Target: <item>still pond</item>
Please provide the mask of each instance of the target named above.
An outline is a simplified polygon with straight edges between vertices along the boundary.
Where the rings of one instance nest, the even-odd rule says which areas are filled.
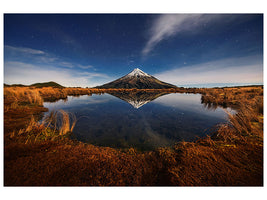
[[[63,110],[75,114],[78,120],[73,131],[74,136],[77,140],[96,145],[117,148],[128,148],[133,147],[142,150],[151,150],[160,147],[170,146],[180,141],[192,141],[209,134],[214,126],[227,121],[227,113],[221,108],[208,108],[201,102],[201,94],[185,94],[173,93],[171,94],[143,94],[139,95],[133,94],[129,95],[121,94],[106,94],[98,95],[98,94],[78,96],[79,97],[70,96],[65,100],[60,100],[56,102],[45,102],[44,106],[48,108],[49,112],[62,109]]]

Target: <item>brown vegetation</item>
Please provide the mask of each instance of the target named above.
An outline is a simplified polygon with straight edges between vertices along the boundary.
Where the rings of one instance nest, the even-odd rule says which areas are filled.
[[[162,90],[145,90],[149,92],[179,92],[202,93],[202,101],[207,107],[218,106],[232,106],[237,110],[237,114],[233,115],[229,114],[230,122],[217,126],[212,136],[192,142],[181,142],[170,148],[162,148],[147,152],[139,152],[132,148],[125,151],[104,147],[99,147],[72,140],[68,137],[76,121],[74,117],[64,111],[60,113],[52,113],[41,123],[36,122],[41,118],[40,113],[46,109],[42,107],[43,99],[55,100],[61,98],[65,98],[69,95],[76,95],[109,92],[137,92],[141,90],[133,89],[93,89],[71,88],[17,88],[4,88],[4,182],[5,186],[24,185],[38,185],[42,186],[49,185],[106,185],[133,186],[148,185],[152,186],[161,185],[192,186],[200,185],[205,186],[226,186],[263,186],[263,87],[255,87],[226,88],[208,89],[187,89],[183,88]]]

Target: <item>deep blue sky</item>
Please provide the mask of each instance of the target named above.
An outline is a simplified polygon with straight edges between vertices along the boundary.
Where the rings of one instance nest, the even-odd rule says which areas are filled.
[[[262,84],[263,80],[263,14],[225,14],[221,15],[215,14],[198,14],[192,15],[178,14],[174,15],[166,14],[57,14],[5,14],[4,19],[4,82],[9,84],[16,83],[30,84],[36,82],[55,81],[65,86],[76,86],[89,87],[106,83],[126,74],[137,67],[148,73],[153,75],[162,80],[180,86],[215,86],[255,84]]]

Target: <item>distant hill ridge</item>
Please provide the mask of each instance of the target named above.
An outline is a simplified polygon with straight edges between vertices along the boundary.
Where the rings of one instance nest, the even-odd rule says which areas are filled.
[[[38,83],[36,83],[29,86],[38,87],[54,87],[63,88],[63,86],[55,82],[51,81],[50,82]]]
[[[129,89],[133,88],[140,89],[162,89],[173,88],[177,88],[176,86],[159,80],[156,78],[148,74],[137,68],[136,67],[133,71],[126,75],[118,79],[108,83],[101,86],[97,86],[96,88],[102,88],[106,89],[111,88],[120,88]]]
[[[65,87],[55,82],[51,81],[50,82],[36,83],[29,85],[18,84],[14,84],[8,85],[10,84],[4,84],[5,87],[15,87],[13,86],[20,87],[38,87],[36,88],[45,87],[54,87],[59,88],[63,88]]]

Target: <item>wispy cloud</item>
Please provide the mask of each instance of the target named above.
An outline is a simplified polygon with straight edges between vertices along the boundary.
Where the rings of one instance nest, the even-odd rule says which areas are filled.
[[[58,62],[59,66],[70,68],[73,68],[75,66],[71,63],[67,62],[59,62],[59,64]]]
[[[91,65],[81,65],[79,64],[76,66],[82,69],[93,69],[95,68]]]
[[[47,52],[41,50],[29,48],[21,47],[16,47],[8,45],[5,45],[6,54],[5,57],[7,57],[9,61],[15,61],[24,62],[28,59],[31,63],[40,64],[50,64],[55,66],[55,65],[66,68],[72,68],[89,69],[96,69],[91,65],[82,65],[78,63],[73,63],[65,61],[63,59],[56,56]]]
[[[33,54],[42,55],[46,53],[43,51],[30,48],[21,47],[17,47],[6,45],[5,44],[5,48],[12,51],[15,51],[28,54]]]
[[[93,72],[84,72],[80,73],[76,73],[79,75],[89,78],[97,77],[104,78],[108,78],[110,77],[106,74]]]
[[[155,74],[155,77],[159,78],[159,79],[179,86],[183,86],[193,84],[203,84],[226,83],[249,83],[254,84],[263,82],[263,65],[261,56],[250,56],[248,57],[234,58],[230,58],[213,61],[185,67],[178,67],[161,73]]]
[[[49,63],[58,62],[58,58],[57,57],[42,50],[29,48],[25,47],[18,47],[7,45],[4,46],[5,50],[5,60],[10,60],[23,61],[30,60],[33,64],[33,62],[38,63]]]
[[[154,22],[149,30],[149,38],[145,46],[142,51],[142,55],[145,56],[149,54],[155,46],[163,40],[164,40],[185,31],[199,31],[202,25],[206,25],[206,23],[211,22],[209,21],[215,20],[221,17],[221,15],[198,14],[163,14],[158,17]]]
[[[83,65],[75,63],[66,62],[64,61],[65,62],[60,62],[58,63],[59,65],[60,66],[68,68],[78,68],[86,70],[87,69],[92,69],[96,70],[95,69],[92,65]]]
[[[8,61],[4,63],[4,79],[5,83],[10,84],[18,83],[25,84],[30,84],[40,82],[55,81],[65,86],[72,86],[91,87],[102,84],[111,78],[107,75],[102,73],[86,72],[82,73],[70,68],[63,70],[59,68],[49,65],[42,65],[32,64],[21,62]]]

